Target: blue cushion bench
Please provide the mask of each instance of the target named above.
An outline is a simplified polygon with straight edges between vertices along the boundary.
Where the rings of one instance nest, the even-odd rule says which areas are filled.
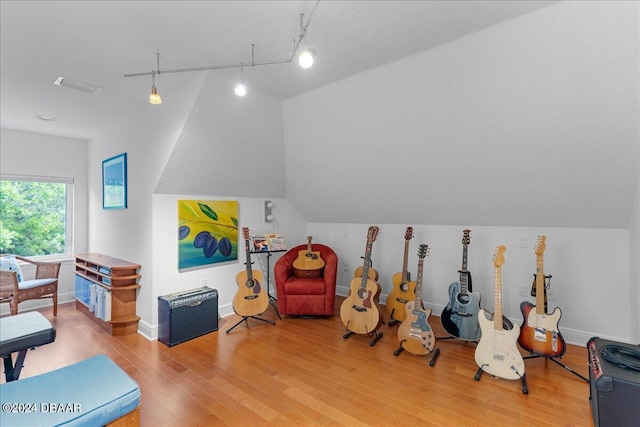
[[[0,413],[0,425],[7,426],[139,426],[139,412],[140,390],[138,384],[114,362],[105,355],[97,355],[72,365],[39,375],[6,383],[0,385],[0,399],[2,406]]]

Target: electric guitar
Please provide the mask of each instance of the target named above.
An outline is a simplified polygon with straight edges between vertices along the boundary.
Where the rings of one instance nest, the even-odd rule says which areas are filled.
[[[543,266],[543,254],[546,247],[546,236],[539,236],[535,247],[536,259],[536,276],[535,280],[536,304],[535,306],[527,301],[523,301],[519,306],[523,315],[523,322],[518,341],[521,347],[531,353],[549,357],[560,357],[566,352],[566,345],[564,339],[558,329],[558,325],[561,314],[560,308],[556,307],[552,314],[546,314],[546,299],[545,280]]]
[[[340,313],[341,319],[347,330],[359,334],[369,334],[377,330],[382,325],[382,314],[378,307],[378,302],[381,289],[380,285],[369,277],[368,270],[369,270],[372,245],[376,238],[379,229],[375,226],[371,226],[368,231],[364,260],[363,273],[362,277],[356,277],[351,281],[349,296],[341,303]]]
[[[247,227],[243,227],[242,232],[245,240],[246,260],[246,270],[237,274],[236,279],[238,289],[233,300],[233,308],[235,313],[244,317],[252,316],[263,313],[268,308],[269,302],[268,296],[264,289],[260,283],[263,279],[262,271],[256,270],[252,270],[250,237],[249,230]]]
[[[494,376],[512,380],[522,378],[526,372],[523,359],[517,348],[517,341],[520,330],[519,325],[513,325],[513,329],[507,330],[503,329],[502,312],[502,296],[501,267],[504,261],[505,246],[499,246],[494,255],[495,279],[495,312],[491,321],[485,314],[484,308],[479,310],[479,318],[482,335],[475,351],[475,360],[480,369]]]
[[[402,348],[416,355],[424,355],[432,351],[435,347],[436,339],[432,329],[428,323],[428,319],[431,313],[431,309],[425,309],[422,298],[422,283],[424,258],[428,255],[429,247],[423,244],[419,248],[418,258],[419,256],[417,279],[415,289],[415,299],[406,303],[406,318],[399,327],[398,332],[398,338]]]
[[[393,320],[403,322],[406,318],[407,313],[404,306],[411,300],[415,299],[415,294],[416,282],[411,281],[410,274],[407,268],[408,262],[409,241],[413,236],[413,227],[407,227],[405,234],[404,259],[402,272],[395,273],[392,278],[393,285],[393,289],[387,297],[386,304],[386,308],[393,322]]]
[[[479,292],[470,292],[471,284],[471,274],[467,269],[467,262],[468,246],[470,243],[470,230],[463,230],[463,236],[462,240],[463,248],[462,268],[459,270],[460,276],[460,280],[449,285],[449,302],[441,314],[441,322],[443,327],[448,334],[456,338],[469,341],[475,341],[479,339],[481,335],[480,325],[478,319],[481,297]]]
[[[320,251],[312,251],[312,236],[308,236],[307,250],[299,250],[297,259],[292,263],[294,277],[322,277],[325,264],[324,260],[320,256]]]

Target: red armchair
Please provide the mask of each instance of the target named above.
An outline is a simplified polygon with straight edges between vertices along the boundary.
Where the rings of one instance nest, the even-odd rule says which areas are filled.
[[[274,272],[278,301],[278,307],[281,314],[308,316],[325,315],[334,315],[334,309],[338,259],[335,252],[327,246],[314,243],[311,251],[320,251],[320,257],[325,261],[324,276],[316,278],[294,277],[292,263],[297,259],[299,251],[308,249],[306,244],[296,246],[280,257],[274,266]]]

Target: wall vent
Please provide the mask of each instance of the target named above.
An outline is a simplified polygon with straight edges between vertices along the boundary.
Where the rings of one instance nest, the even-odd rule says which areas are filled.
[[[65,77],[59,75],[56,80],[52,83],[55,85],[62,86],[77,90],[94,95],[100,93],[103,89],[103,88],[87,83]]]

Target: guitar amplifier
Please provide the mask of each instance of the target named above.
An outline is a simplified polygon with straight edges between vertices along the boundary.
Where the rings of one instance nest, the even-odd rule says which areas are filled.
[[[640,346],[605,340],[597,337],[592,337],[587,344],[590,372],[590,399],[595,427],[634,427],[640,425]]]
[[[212,288],[204,287],[158,297],[158,313],[159,325],[158,340],[170,347],[205,334],[218,330],[218,291]]]

